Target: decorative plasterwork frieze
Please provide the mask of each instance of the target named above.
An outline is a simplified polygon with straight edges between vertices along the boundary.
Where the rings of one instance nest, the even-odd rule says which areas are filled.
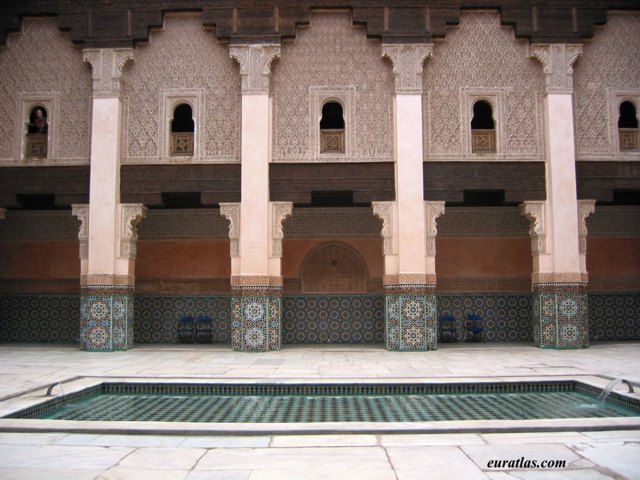
[[[594,213],[596,200],[591,199],[587,199],[583,200],[578,200],[578,220],[579,242],[579,254],[587,254],[587,240],[588,230],[586,222],[587,218],[590,214]]]
[[[422,77],[424,60],[433,54],[433,44],[382,44],[382,56],[389,58],[393,66],[393,72],[395,79],[395,94],[422,94],[423,88],[423,82]]]
[[[269,79],[271,62],[276,58],[280,56],[280,45],[276,44],[248,44],[244,45],[232,45],[229,50],[230,57],[234,59],[240,64],[241,84],[242,94],[268,94],[269,88]]]
[[[239,243],[240,237],[240,203],[220,203],[220,214],[229,220],[230,257],[239,257],[240,255]]]
[[[79,259],[88,259],[88,243],[89,221],[89,204],[74,204],[72,207],[72,215],[76,217],[81,222],[78,233],[79,247]]]
[[[272,208],[272,250],[271,255],[274,257],[282,257],[282,239],[284,238],[283,223],[286,218],[292,216],[293,206],[293,202],[271,202]]]
[[[573,93],[573,65],[582,52],[582,45],[578,44],[533,44],[530,48],[530,56],[541,62],[546,76],[546,93]]]
[[[129,60],[133,60],[134,50],[130,48],[106,49],[83,49],[83,60],[89,63],[92,67],[93,83],[93,97],[119,97],[121,92],[122,72],[125,65]]]
[[[380,218],[383,223],[381,231],[381,235],[383,239],[383,251],[384,255],[394,255],[394,249],[393,238],[394,232],[393,225],[394,217],[393,219],[394,206],[393,202],[372,202],[372,206],[374,215]]]
[[[531,244],[532,254],[536,255],[548,253],[546,247],[546,236],[545,213],[545,201],[525,201],[520,206],[520,213],[529,219],[530,225],[529,235],[531,239]]]
[[[136,244],[138,237],[136,228],[138,224],[146,215],[147,209],[143,204],[120,204],[121,212],[120,233],[120,258],[136,259]]]
[[[435,256],[436,254],[437,218],[445,213],[445,201],[425,201],[426,240],[426,256]]]

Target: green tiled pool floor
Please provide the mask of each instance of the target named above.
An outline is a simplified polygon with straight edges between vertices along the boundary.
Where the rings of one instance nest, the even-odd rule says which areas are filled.
[[[76,402],[72,402],[40,418],[76,420],[193,422],[228,423],[246,422],[254,423],[345,422],[416,422],[458,420],[507,419],[532,419],[637,416],[637,412],[609,402],[600,405],[595,396],[582,392],[562,392],[400,395],[334,395],[314,396],[292,395],[241,396],[231,395],[160,395],[138,394],[102,394]]]

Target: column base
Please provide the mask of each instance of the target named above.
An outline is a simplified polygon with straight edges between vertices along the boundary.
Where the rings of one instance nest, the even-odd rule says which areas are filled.
[[[233,351],[258,352],[280,350],[281,346],[282,287],[278,286],[242,286],[240,287],[232,287],[231,310],[231,343]]]
[[[129,285],[92,285],[81,287],[80,318],[80,349],[87,351],[120,351],[127,350],[133,347],[134,287]]]
[[[428,351],[437,349],[437,302],[434,285],[386,285],[385,290],[385,316],[386,338],[386,349],[394,351]]]
[[[533,316],[532,314],[534,344],[540,348],[571,349],[585,348],[589,346],[589,334],[588,301],[585,283],[541,283],[533,285]]]

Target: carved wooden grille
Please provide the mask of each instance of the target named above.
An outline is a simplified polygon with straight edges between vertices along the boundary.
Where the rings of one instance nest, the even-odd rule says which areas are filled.
[[[173,132],[171,135],[171,155],[176,156],[193,156],[194,136],[192,132]]]
[[[640,150],[640,129],[636,128],[619,128],[619,147],[621,151]]]
[[[472,153],[496,153],[496,139],[495,130],[489,130],[477,129],[472,131]]]
[[[26,156],[32,158],[47,158],[47,133],[28,133],[27,136],[27,149]]]
[[[320,145],[320,153],[345,153],[345,131],[341,129],[325,129],[321,130]]]

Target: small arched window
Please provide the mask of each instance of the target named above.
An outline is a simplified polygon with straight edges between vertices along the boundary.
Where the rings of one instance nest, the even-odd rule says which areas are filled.
[[[49,126],[48,119],[48,113],[45,107],[41,105],[36,105],[31,110],[29,116],[29,122],[27,131],[26,152],[26,157],[37,158],[46,158],[48,147],[48,130]]]
[[[171,154],[174,156],[192,156],[194,149],[194,136],[195,124],[193,118],[193,113],[192,108],[189,104],[183,103],[176,106],[173,113],[173,117],[171,121]]]
[[[320,153],[337,153],[341,154],[345,153],[345,124],[342,104],[335,101],[327,101],[322,108],[322,116],[320,122]]]
[[[640,149],[640,133],[638,127],[638,121],[636,107],[631,101],[624,101],[620,104],[619,111],[618,127],[619,137],[619,147],[621,151],[632,151]]]
[[[479,100],[474,103],[473,108],[473,117],[471,121],[472,141],[472,153],[496,153],[496,147],[495,122],[493,118],[493,111],[491,106],[487,101]]]

